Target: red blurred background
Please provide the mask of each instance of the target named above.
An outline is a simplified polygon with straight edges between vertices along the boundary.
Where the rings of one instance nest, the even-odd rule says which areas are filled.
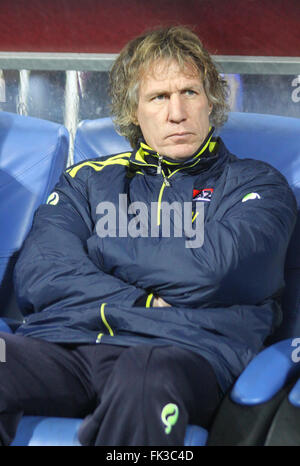
[[[212,54],[221,55],[291,56],[300,56],[300,0],[87,0],[0,0],[0,51],[117,53],[127,40],[146,30],[160,25],[181,24],[192,26]]]

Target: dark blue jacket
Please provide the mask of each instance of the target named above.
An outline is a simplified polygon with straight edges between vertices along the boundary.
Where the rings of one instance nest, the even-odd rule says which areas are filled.
[[[280,295],[284,286],[284,266],[286,251],[296,218],[296,201],[284,177],[270,165],[249,159],[239,159],[228,152],[221,139],[213,140],[210,133],[198,152],[184,163],[165,158],[161,161],[158,155],[142,142],[135,151],[83,162],[66,170],[46,204],[37,209],[31,231],[25,242],[15,269],[15,285],[19,303],[25,318],[17,333],[54,342],[103,343],[129,346],[142,343],[181,345],[206,357],[214,369],[222,389],[226,390],[263,345],[265,339],[281,320]],[[197,247],[186,247],[192,239],[192,230],[175,231],[181,214],[203,233],[203,243]],[[172,306],[162,308],[152,307],[154,294],[160,296]],[[169,215],[165,208],[171,205],[178,209]],[[170,219],[170,234],[165,229]]]

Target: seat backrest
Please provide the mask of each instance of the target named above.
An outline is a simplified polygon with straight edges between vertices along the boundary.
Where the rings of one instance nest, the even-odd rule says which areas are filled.
[[[67,130],[62,125],[44,120],[0,111],[0,239],[0,316],[17,317],[18,312],[14,300],[12,281],[12,271],[21,245],[31,226],[33,215],[37,207],[45,201],[66,165],[67,161],[69,142],[69,136]]]
[[[132,149],[128,141],[117,133],[110,117],[92,120],[84,120],[80,122],[77,128],[74,144],[74,163],[78,163],[88,158],[99,157],[132,150]]]
[[[270,164],[280,171],[286,178],[296,197],[298,208],[297,222],[289,245],[285,267],[285,277],[286,285],[282,303],[283,309],[283,323],[269,341],[271,343],[284,338],[300,336],[300,119],[280,116],[245,113],[231,113],[227,122],[219,133],[229,150],[242,158],[251,158],[261,160]]]
[[[298,205],[298,220],[288,250],[285,270],[286,286],[283,298],[283,322],[280,328],[273,337],[274,340],[300,335],[300,202],[300,119],[270,115],[231,112],[227,122],[221,129],[219,133],[230,151],[242,158],[251,158],[267,162],[279,170],[286,178],[295,194]],[[86,120],[81,122],[76,133],[74,148],[74,159],[76,163],[86,159],[108,155],[130,150],[130,144],[115,132],[111,118],[103,118],[94,120]]]

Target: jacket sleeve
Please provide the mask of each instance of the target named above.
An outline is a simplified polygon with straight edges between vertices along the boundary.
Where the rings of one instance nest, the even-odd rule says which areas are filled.
[[[232,177],[219,189],[215,190],[207,218],[204,218],[204,240],[202,246],[195,248],[186,248],[186,237],[162,237],[158,239],[144,238],[127,238],[128,244],[125,248],[121,241],[114,242],[114,238],[98,238],[99,251],[104,270],[108,271],[113,268],[115,275],[131,283],[153,291],[174,306],[194,307],[223,306],[237,304],[257,304],[279,292],[284,286],[284,263],[289,240],[293,230],[296,218],[296,204],[294,196],[285,179],[280,173],[267,166],[254,176]]]
[[[91,235],[93,226],[90,214],[86,185],[82,180],[72,178],[65,172],[45,205],[41,205],[36,212],[31,230],[25,241],[16,265],[14,274],[16,295],[22,312],[26,314],[60,306],[64,308],[96,303],[104,301],[109,303],[122,302],[130,306],[145,295],[145,291],[139,288],[126,283],[121,279],[112,276],[104,272],[91,261],[88,255],[87,240]]]

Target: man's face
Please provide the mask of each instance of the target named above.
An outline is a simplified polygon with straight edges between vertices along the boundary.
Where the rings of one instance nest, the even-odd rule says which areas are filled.
[[[155,63],[143,76],[140,84],[139,97],[136,119],[140,127],[147,144],[161,155],[167,156],[175,160],[183,160],[190,157],[197,150],[208,134],[209,128],[209,117],[212,107],[206,96],[201,79],[189,63],[182,71],[177,62],[173,61],[162,60]]]

